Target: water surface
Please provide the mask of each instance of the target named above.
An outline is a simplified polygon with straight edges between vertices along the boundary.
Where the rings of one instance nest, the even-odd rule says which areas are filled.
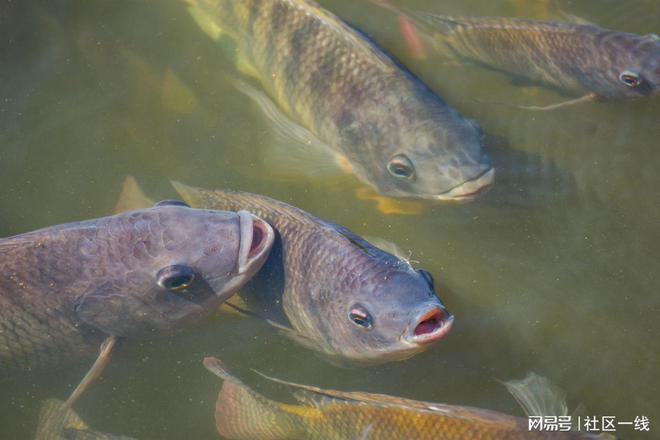
[[[478,119],[488,136],[488,148],[498,172],[495,189],[471,204],[431,206],[420,216],[384,216],[355,194],[361,184],[351,176],[284,176],[276,163],[262,160],[271,138],[266,119],[230,82],[237,76],[230,57],[200,31],[177,1],[24,1],[0,5],[0,237],[49,225],[111,214],[124,176],[133,174],[156,199],[174,197],[168,178],[207,188],[233,188],[268,194],[348,227],[358,233],[394,241],[434,275],[441,295],[456,317],[454,331],[428,352],[404,362],[367,369],[344,370],[332,366],[280,336],[261,321],[218,315],[180,333],[122,346],[99,382],[80,401],[79,412],[95,428],[145,439],[216,439],[212,416],[218,383],[201,365],[201,357],[214,354],[250,383],[249,367],[294,381],[347,390],[363,390],[523,414],[496,379],[518,378],[531,370],[549,377],[567,391],[571,409],[582,402],[590,415],[614,415],[624,422],[642,414],[651,417],[651,434],[640,434],[623,426],[618,434],[627,439],[660,438],[660,343],[660,159],[658,155],[660,99],[586,104],[551,112],[530,112],[501,103],[541,105],[567,99],[550,90],[515,85],[506,76],[471,65],[455,66],[435,60],[415,60],[407,53],[393,15],[364,1],[324,0],[322,4],[365,31],[390,50],[462,114]],[[66,397],[88,367],[88,361],[0,381],[0,425],[4,438],[32,438],[39,403],[45,397]],[[612,28],[641,33],[657,32],[660,27],[660,4],[655,0],[558,2],[564,12]],[[552,2],[513,0],[430,1],[399,1],[400,5],[452,15],[504,15],[537,18],[558,18]],[[256,384],[256,389],[283,399],[283,390]]]

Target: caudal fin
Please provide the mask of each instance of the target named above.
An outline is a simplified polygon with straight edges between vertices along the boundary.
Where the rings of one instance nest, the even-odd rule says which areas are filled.
[[[531,372],[524,379],[508,381],[503,383],[509,391],[518,402],[528,416],[564,416],[568,414],[565,392],[555,385],[548,379]]]
[[[65,428],[88,429],[87,425],[70,406],[66,405],[65,402],[55,399],[48,399],[42,404],[39,416],[35,440],[62,440],[62,433]]]
[[[283,410],[283,405],[265,398],[249,388],[238,379],[231,375],[217,358],[207,357],[203,363],[208,370],[224,380],[224,382],[217,399],[215,417],[217,429],[220,435],[228,439],[237,440],[249,440],[257,438],[261,440],[282,440],[300,437],[300,423],[296,423],[296,416]]]

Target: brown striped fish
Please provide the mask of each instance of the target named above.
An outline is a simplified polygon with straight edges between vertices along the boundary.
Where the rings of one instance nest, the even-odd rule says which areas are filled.
[[[223,437],[232,440],[283,440],[294,439],[317,440],[508,440],[547,440],[614,439],[610,436],[582,433],[574,431],[552,432],[529,429],[528,420],[493,411],[468,407],[426,402],[386,395],[361,392],[343,392],[302,385],[271,378],[262,374],[265,378],[283,385],[292,393],[297,402],[291,405],[271,400],[255,392],[228,372],[218,359],[210,357],[204,359],[204,367],[224,381],[216,402],[216,428]],[[547,379],[533,374],[509,387],[519,401],[530,403],[544,410],[548,401],[553,405],[558,395]],[[531,392],[542,392],[538,396]],[[565,407],[563,401],[559,407]]]
[[[191,12],[206,32],[217,38],[225,34],[236,42],[238,68],[259,82],[265,94],[244,83],[239,88],[256,101],[273,121],[308,151],[319,146],[330,154],[337,163],[347,166],[357,177],[383,195],[441,200],[468,200],[492,184],[494,173],[482,144],[482,134],[476,122],[464,118],[408,71],[362,34],[311,0],[188,0]]]

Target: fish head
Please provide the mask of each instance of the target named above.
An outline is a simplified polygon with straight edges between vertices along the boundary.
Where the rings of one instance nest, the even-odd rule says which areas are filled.
[[[107,264],[105,282],[94,286],[77,301],[75,311],[79,319],[111,335],[126,336],[140,331],[171,328],[181,323],[198,317],[212,310],[234,293],[260,269],[267,257],[274,241],[274,231],[265,221],[245,211],[235,213],[191,208],[179,202],[163,202],[150,209],[135,211],[119,216],[119,223],[108,235],[113,241],[113,254],[122,261],[113,266]]]
[[[356,365],[371,365],[406,359],[426,349],[434,342],[445,336],[452,329],[453,317],[435,294],[432,279],[427,271],[415,270],[406,263],[401,262],[408,267],[356,277],[353,285],[342,295],[332,295],[335,299],[332,304],[331,316],[328,321],[332,331],[332,349],[336,357],[341,359],[342,363]]]
[[[591,75],[588,80],[596,83],[593,87],[597,94],[606,98],[632,98],[656,95],[660,94],[660,40],[657,35],[640,36],[628,34],[623,34],[611,40],[612,49],[608,51],[610,67],[603,75]]]
[[[441,201],[466,201],[474,198],[492,185],[494,181],[494,171],[489,158],[484,150],[483,133],[476,121],[462,117],[454,110],[426,97],[427,104],[421,108],[415,107],[410,102],[411,111],[382,115],[383,120],[379,122],[384,128],[368,137],[379,144],[371,149],[379,152],[377,164],[371,164],[360,171],[379,193],[389,196],[419,198]],[[398,127],[394,130],[388,128]]]

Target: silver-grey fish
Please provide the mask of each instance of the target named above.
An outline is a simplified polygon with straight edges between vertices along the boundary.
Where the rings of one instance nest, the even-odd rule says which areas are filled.
[[[263,94],[255,90],[246,92],[272,114],[279,111],[287,116],[275,120],[290,119],[298,128],[296,137],[306,139],[309,147],[320,143],[328,149],[339,163],[348,164],[355,175],[383,195],[444,200],[470,199],[493,182],[494,173],[482,144],[482,133],[476,123],[461,116],[415,77],[392,59],[366,37],[311,0],[187,0],[193,14],[208,33],[215,37],[226,34],[236,42],[239,68],[257,79],[276,105],[268,105]]]
[[[214,309],[254,275],[266,259],[274,239],[273,230],[266,222],[245,211],[236,213],[193,209],[179,202],[162,202],[155,207],[107,217],[55,226],[0,240],[0,371],[42,365],[87,353],[107,337],[130,337],[154,330],[165,330],[194,319]]]
[[[650,96],[660,94],[660,40],[657,35],[640,35],[610,30],[587,24],[499,17],[447,17],[422,13],[412,13],[411,18],[425,33],[430,34],[443,51],[461,60],[476,62],[485,66],[552,87],[575,95],[603,99],[620,99]]]
[[[242,298],[253,306],[249,309],[265,315],[279,308],[292,329],[284,329],[286,334],[308,347],[324,354],[336,363],[359,364],[373,364],[408,358],[428,348],[430,344],[446,335],[452,326],[453,318],[435,294],[433,280],[429,272],[413,269],[409,262],[379,249],[343,227],[321,219],[285,203],[263,196],[244,192],[202,190],[174,182],[182,198],[193,206],[234,211],[244,209],[253,212],[271,224],[276,231],[277,238],[269,259],[259,273],[241,292]]]

